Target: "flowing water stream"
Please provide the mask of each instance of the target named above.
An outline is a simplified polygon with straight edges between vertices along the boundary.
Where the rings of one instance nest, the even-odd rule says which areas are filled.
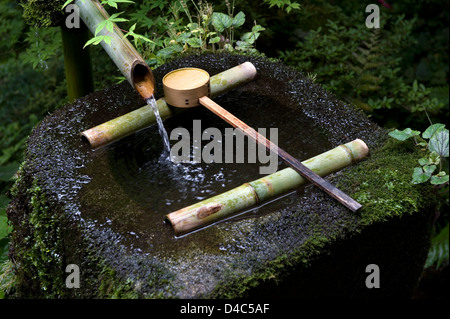
[[[170,145],[168,135],[163,123],[160,115],[159,112],[156,101],[153,95],[148,99],[147,98],[146,102],[152,109],[158,124],[158,129],[163,141],[164,149],[162,156],[162,158],[169,159],[170,159]]]

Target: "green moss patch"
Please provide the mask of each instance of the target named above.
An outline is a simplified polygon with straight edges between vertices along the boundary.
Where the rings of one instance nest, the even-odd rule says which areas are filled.
[[[64,15],[62,10],[65,0],[21,0],[19,1],[23,9],[23,16],[27,23],[34,27],[43,27],[58,26],[62,19]]]
[[[375,222],[384,221],[395,216],[401,216],[405,214],[412,214],[420,212],[423,208],[429,205],[431,207],[438,204],[437,198],[429,185],[418,185],[412,184],[412,171],[421,155],[419,148],[415,146],[412,140],[402,142],[388,138],[385,144],[381,147],[372,151],[371,157],[356,166],[356,167],[347,173],[344,183],[340,183],[350,192],[353,192],[353,198],[362,204],[360,225],[369,225]]]

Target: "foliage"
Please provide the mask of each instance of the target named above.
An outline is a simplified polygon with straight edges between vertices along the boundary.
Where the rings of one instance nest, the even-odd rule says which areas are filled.
[[[396,140],[404,141],[411,138],[415,139],[416,145],[423,151],[423,156],[418,161],[419,166],[414,168],[412,175],[412,184],[418,184],[430,181],[438,190],[441,189],[439,195],[444,201],[444,207],[448,207],[449,194],[448,193],[449,176],[448,169],[449,145],[449,132],[443,123],[432,124],[422,133],[419,131],[408,128],[401,130],[395,129],[388,134]],[[448,232],[449,226],[448,219],[445,219],[442,225],[442,222],[436,223],[435,228],[437,234],[433,237],[425,268],[434,266],[438,269],[443,265],[448,264],[449,258],[449,241]],[[421,136],[423,141],[416,140]],[[448,211],[444,216],[448,216]]]
[[[97,45],[103,42],[110,44],[111,40],[110,36],[101,32],[105,29],[112,32],[114,23],[134,22],[124,36],[132,38],[134,46],[140,51],[149,64],[154,67],[181,53],[200,51],[239,51],[249,53],[256,53],[254,46],[259,34],[266,29],[255,23],[249,32],[241,33],[240,39],[236,41],[236,31],[245,24],[245,14],[241,11],[234,15],[234,5],[228,4],[228,13],[215,12],[211,4],[207,2],[201,2],[197,4],[192,0],[189,6],[184,0],[173,1],[167,0],[160,0],[156,1],[144,1],[138,9],[135,1],[102,1],[102,5],[107,5],[114,9],[118,9],[117,2],[132,4],[136,7],[129,15],[130,19],[119,17],[123,12],[114,13],[106,20],[97,26],[93,38],[88,41],[85,46],[91,45]],[[287,0],[286,4],[289,11],[299,6]],[[282,6],[282,1],[272,5]],[[65,6],[74,0],[67,0]]]
[[[300,4],[294,1],[294,2],[289,1],[291,0],[263,0],[263,2],[268,3],[270,8],[275,6],[281,9],[285,9],[287,13],[289,13],[294,9],[300,9]]]
[[[422,149],[427,151],[424,157],[420,158],[418,162],[421,166],[415,167],[412,177],[412,183],[416,184],[426,182],[430,180],[432,185],[448,184],[449,176],[443,169],[443,163],[449,156],[449,131],[446,129],[444,124],[437,123],[429,126],[422,134],[422,138],[429,141],[417,143]],[[421,132],[408,128],[401,131],[397,129],[389,133],[390,136],[398,140],[403,141],[412,137],[419,136]],[[433,175],[434,174],[437,169],[437,173]]]
[[[363,10],[347,14],[338,8],[334,8],[327,11],[332,18],[316,29],[309,30],[298,42],[295,49],[285,50],[279,54],[285,63],[295,66],[305,73],[315,73],[317,81],[340,98],[364,110],[383,126],[394,127],[405,121],[410,122],[417,126],[423,125],[423,110],[425,109],[435,117],[441,117],[448,113],[448,98],[443,98],[445,94],[440,95],[435,93],[442,91],[448,93],[448,84],[442,81],[439,87],[428,88],[422,83],[406,74],[405,61],[405,53],[417,43],[412,33],[414,26],[417,22],[416,18],[407,18],[403,15],[394,15],[387,11],[382,11],[381,29],[368,29],[363,22],[365,18]],[[316,20],[316,16],[308,11],[309,17]],[[315,1],[321,4],[325,1]]]
[[[431,267],[431,266],[435,265],[437,269],[446,264],[448,264],[449,260],[449,225],[447,224],[432,240],[431,246],[426,263],[425,264],[425,268]]]

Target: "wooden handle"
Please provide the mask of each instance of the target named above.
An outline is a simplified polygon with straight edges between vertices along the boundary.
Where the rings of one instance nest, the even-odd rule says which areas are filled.
[[[360,209],[362,205],[357,202],[353,199],[305,166],[298,160],[283,150],[235,116],[224,109],[219,105],[206,96],[199,98],[199,102],[208,109],[234,127],[242,130],[247,135],[273,152],[277,154],[291,167],[309,181],[323,190],[352,211],[355,212]]]

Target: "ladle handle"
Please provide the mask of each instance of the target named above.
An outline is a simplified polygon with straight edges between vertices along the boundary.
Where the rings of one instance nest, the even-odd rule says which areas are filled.
[[[309,181],[323,190],[352,211],[355,212],[360,209],[362,205],[357,202],[346,194],[302,164],[301,162],[283,150],[235,116],[223,108],[208,97],[204,96],[199,99],[199,102],[208,109],[234,127],[242,130],[247,135],[273,152],[277,154],[292,168]]]

